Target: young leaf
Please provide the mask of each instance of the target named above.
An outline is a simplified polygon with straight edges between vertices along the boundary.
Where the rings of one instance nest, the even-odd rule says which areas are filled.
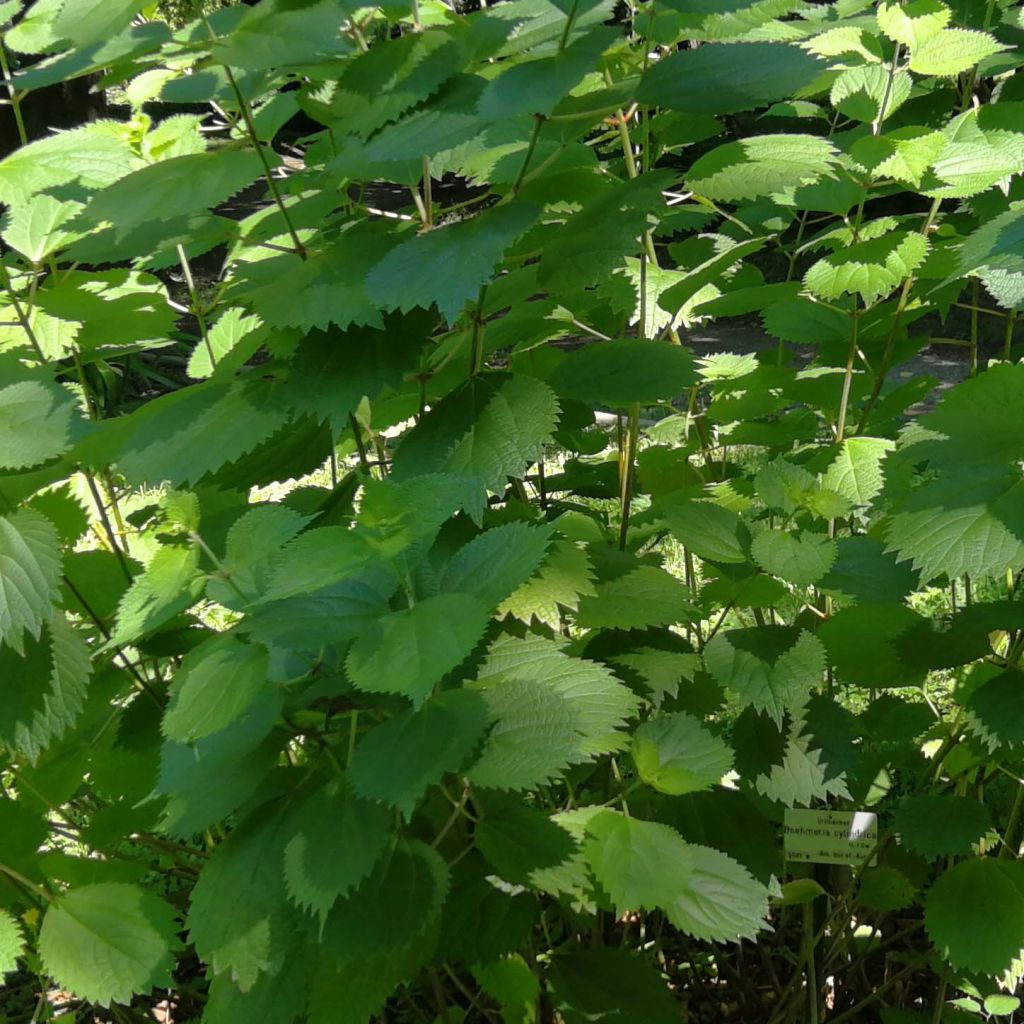
[[[149,992],[153,987],[170,985],[174,960],[172,953],[177,947],[175,913],[167,903],[134,885],[119,883],[102,883],[70,890],[50,905],[44,917],[39,937],[39,952],[46,970],[58,984],[86,1000],[106,1007],[115,1002],[125,1004],[136,994]]]
[[[755,536],[751,546],[751,553],[755,561],[767,572],[798,586],[808,586],[820,580],[835,562],[837,551],[835,541],[824,535],[807,532],[792,533],[775,530],[766,530]]]

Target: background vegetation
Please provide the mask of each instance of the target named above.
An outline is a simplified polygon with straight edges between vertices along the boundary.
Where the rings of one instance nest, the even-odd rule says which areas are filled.
[[[0,965],[6,1021],[344,1022],[936,1022],[1017,1015],[1024,943],[1024,674],[1024,425],[1024,374],[1014,329],[1024,294],[1022,9],[1006,0],[698,0],[513,0],[472,10],[436,1],[263,0],[251,6],[127,0],[0,2],[8,141],[1,167],[0,321]],[[848,865],[785,862],[783,818],[791,807],[876,812],[879,841]],[[687,340],[708,321],[770,336],[768,347],[696,356]],[[930,342],[963,353],[968,380],[942,395],[911,359]]]

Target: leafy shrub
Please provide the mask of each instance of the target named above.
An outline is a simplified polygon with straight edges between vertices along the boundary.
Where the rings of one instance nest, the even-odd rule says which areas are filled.
[[[1024,377],[1012,336],[1023,285],[1021,10],[1004,0],[707,3],[514,0],[464,15],[435,0],[360,8],[327,0],[275,0],[214,10],[179,28],[140,19],[136,0],[38,1],[23,17],[17,0],[0,5],[15,119],[26,92],[96,72],[125,91],[126,114],[26,144],[0,163],[5,310],[0,335],[0,745],[0,971],[22,966],[45,1012],[50,985],[120,1022],[167,995],[177,1021],[580,1020],[936,1020],[956,990],[959,1012],[1012,1013],[1024,944],[1021,850]],[[876,810],[882,825],[873,859],[848,867],[783,865],[780,824],[786,807]],[[894,371],[966,312],[971,378],[913,419],[935,381]],[[763,351],[696,355],[686,343],[704,320],[756,315],[778,343]],[[981,373],[982,316],[998,322],[1000,357]]]

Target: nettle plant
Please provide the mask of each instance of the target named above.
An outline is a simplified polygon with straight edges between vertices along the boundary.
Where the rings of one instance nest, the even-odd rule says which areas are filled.
[[[1012,1013],[1024,964],[1024,669],[1024,377],[1012,336],[1024,292],[1024,91],[1021,8],[1004,0],[882,2],[513,0],[470,13],[434,0],[366,7],[330,0],[273,0],[222,9],[173,30],[137,0],[0,3],[9,111],[23,143],[0,163],[4,305],[0,338],[0,951],[10,1020],[46,1020],[60,1001],[94,1020],[139,1021],[162,999],[176,1022],[479,1021],[936,1021]],[[873,856],[851,866],[783,864],[781,822],[786,807],[874,810],[881,824]],[[33,91],[90,74],[117,100],[110,117],[52,135],[30,121]],[[971,377],[917,415],[936,382],[898,369],[946,325],[969,349]],[[685,342],[697,323],[758,313],[775,346],[696,358]],[[995,325],[999,358],[979,359],[986,325]]]

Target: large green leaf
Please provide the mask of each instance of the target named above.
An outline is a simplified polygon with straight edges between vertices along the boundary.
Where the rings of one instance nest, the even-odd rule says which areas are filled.
[[[71,890],[49,906],[43,921],[39,938],[39,949],[46,971],[57,983],[82,999],[105,1006],[114,1002],[127,1004],[136,993],[148,993],[153,987],[171,986],[172,953],[177,946],[175,913],[167,903],[136,886],[122,883],[101,883]]]
[[[49,618],[53,603],[57,598],[62,559],[56,530],[46,517],[33,510],[22,509],[6,517],[0,517],[0,642],[22,653],[24,632],[38,640],[43,625]]]
[[[599,585],[594,595],[581,597],[578,608],[577,624],[589,628],[627,629],[669,625],[693,621],[699,615],[689,600],[689,596],[683,583],[660,567],[641,565],[622,576]]]
[[[814,183],[832,174],[837,152],[829,141],[810,135],[781,135],[751,136],[739,142],[726,143],[697,159],[687,174],[687,185],[694,191],[712,200],[734,202],[768,196],[783,200],[788,191]]]
[[[695,113],[736,113],[788,98],[813,82],[825,68],[824,62],[796,47],[766,41],[747,44],[716,44],[678,51],[656,63],[645,74],[637,93],[638,101]]]
[[[445,774],[460,771],[483,740],[488,722],[488,709],[483,697],[467,688],[442,692],[426,701],[419,709],[401,712],[370,730],[356,746],[348,777],[353,790],[362,797],[393,805],[408,817],[429,787],[441,781]]]
[[[925,906],[925,922],[929,937],[946,960],[955,967],[994,975],[1006,970],[1021,952],[1021,937],[1024,932],[1024,874],[1018,861],[973,857],[946,871],[931,888]]]
[[[721,685],[733,691],[744,704],[766,713],[780,726],[787,712],[801,705],[812,688],[820,685],[825,669],[825,651],[820,641],[810,633],[786,626],[760,626],[721,632],[708,643],[704,651],[704,659],[708,670]]]
[[[751,546],[751,553],[756,562],[766,571],[798,586],[808,586],[820,580],[828,571],[835,561],[837,553],[835,541],[825,535],[803,531],[798,533],[775,530],[765,530],[755,536]]]
[[[348,654],[346,666],[356,686],[368,692],[401,694],[420,705],[444,676],[467,658],[482,637],[488,620],[487,609],[478,599],[463,593],[450,593],[435,596],[378,619],[359,636]]]
[[[717,784],[732,767],[732,752],[722,739],[706,730],[696,718],[683,712],[658,716],[645,722],[634,731],[632,753],[640,779],[658,791],[675,796],[707,789]]]
[[[745,869],[720,851],[688,844],[669,826],[628,817],[605,809],[589,822],[584,850],[593,873],[621,913],[642,908],[661,908],[673,925],[692,936],[713,941],[732,941],[739,937],[753,938],[763,926],[767,911],[767,891]]]
[[[175,677],[171,700],[162,722],[164,736],[179,742],[191,742],[216,733],[241,716],[267,685],[267,654],[262,648],[241,642],[230,633],[208,641],[188,654]]]
[[[808,290],[822,298],[834,299],[846,294],[859,295],[866,305],[871,305],[892,291],[921,265],[928,251],[928,240],[919,233],[897,232],[844,248],[818,261],[809,268],[803,280]]]
[[[923,41],[919,41],[911,50],[910,69],[920,74],[953,77],[968,70],[982,60],[1006,48],[988,33],[958,28],[943,28]]]
[[[560,396],[590,403],[625,408],[635,403],[648,404],[677,397],[697,381],[693,359],[689,350],[672,344],[635,340],[617,340],[588,344],[572,353],[558,365],[548,381]]]

